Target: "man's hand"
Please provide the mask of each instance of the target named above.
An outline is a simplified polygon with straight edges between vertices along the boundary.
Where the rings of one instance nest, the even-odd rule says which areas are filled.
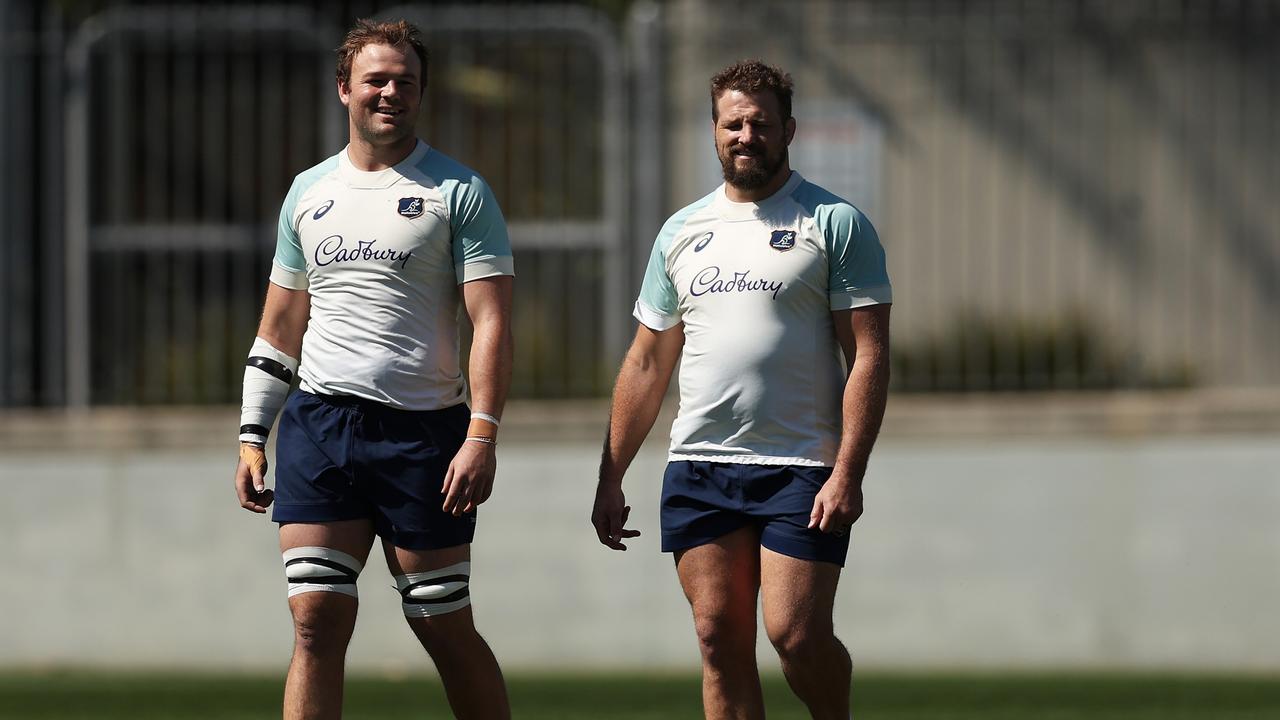
[[[473,510],[480,504],[487,500],[491,494],[496,470],[496,455],[494,444],[477,442],[468,440],[463,442],[462,446],[449,465],[442,487],[442,492],[445,496],[443,510],[457,516]]]
[[[860,483],[850,482],[845,475],[833,474],[816,495],[808,527],[839,536],[848,533],[852,525],[863,513],[863,497]]]
[[[240,443],[239,459],[235,475],[234,484],[241,507],[256,513],[265,513],[267,508],[272,504],[274,497],[273,491],[265,488],[265,474],[268,466],[264,449],[250,443]]]
[[[625,497],[620,484],[601,480],[598,485],[591,519],[601,543],[612,549],[625,551],[627,547],[621,540],[640,536],[640,531],[626,529],[625,525],[629,516],[630,506],[625,505]]]

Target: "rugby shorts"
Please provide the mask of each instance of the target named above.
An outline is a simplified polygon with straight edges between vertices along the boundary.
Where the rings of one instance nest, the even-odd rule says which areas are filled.
[[[746,526],[755,526],[759,532],[761,545],[775,552],[800,559],[832,563],[843,567],[849,546],[849,535],[838,536],[807,528],[815,497],[832,472],[831,467],[784,466],[694,461],[671,461],[664,474],[661,502],[662,551],[673,552],[703,545]]]
[[[370,518],[378,535],[398,547],[409,549],[438,549],[472,542],[477,514],[475,510],[457,517],[442,510],[444,499],[442,487],[447,468],[464,441],[471,414],[464,404],[431,411],[402,410],[356,397],[319,395],[297,390],[290,397],[283,411],[277,435],[273,521],[278,523],[339,521]]]

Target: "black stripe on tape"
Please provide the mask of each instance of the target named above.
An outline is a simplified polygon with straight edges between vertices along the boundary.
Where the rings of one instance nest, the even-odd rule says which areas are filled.
[[[259,356],[250,356],[246,362],[246,367],[254,367],[288,384],[292,382],[293,374],[288,368],[278,361],[273,359]]]
[[[297,564],[304,563],[321,566],[338,572],[350,582],[354,582],[359,573],[354,570],[338,562],[316,557],[301,557],[291,559],[285,563],[286,569],[291,566]]]

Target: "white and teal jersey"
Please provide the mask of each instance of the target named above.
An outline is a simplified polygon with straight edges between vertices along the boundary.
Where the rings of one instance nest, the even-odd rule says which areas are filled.
[[[670,459],[817,466],[834,466],[839,443],[844,376],[831,311],[893,302],[883,249],[869,220],[851,204],[794,174],[777,193],[758,203],[734,203],[727,198],[722,187],[670,217],[654,245],[634,314],[641,323],[659,332],[683,323],[685,339],[679,375],[680,409],[671,431]]]
[[[458,318],[460,283],[514,272],[507,227],[490,189],[475,172],[420,142],[403,162],[382,171],[364,172],[352,166],[345,150],[297,176],[282,207],[271,281],[286,288],[310,291],[310,320],[304,337],[299,374],[302,388],[315,393],[358,396],[403,409],[436,410],[464,401],[466,389],[459,362]]]

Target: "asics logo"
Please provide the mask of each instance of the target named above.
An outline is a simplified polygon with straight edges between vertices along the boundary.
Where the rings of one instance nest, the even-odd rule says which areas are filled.
[[[324,216],[332,207],[335,201],[331,199],[318,208],[313,215],[313,219],[317,220]]]

